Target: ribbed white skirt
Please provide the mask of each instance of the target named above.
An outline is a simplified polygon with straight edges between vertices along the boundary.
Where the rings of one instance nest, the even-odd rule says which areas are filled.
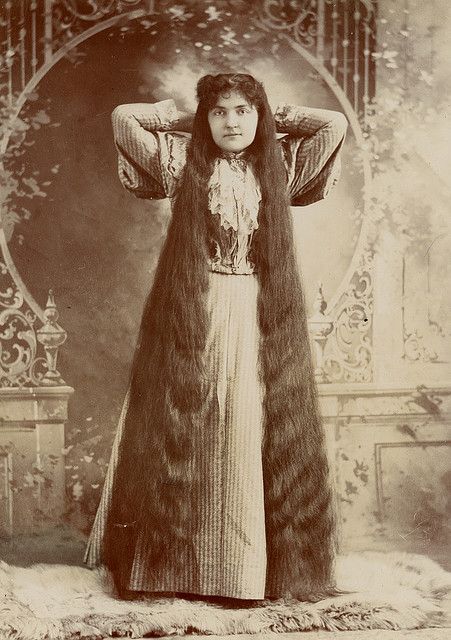
[[[213,413],[208,424],[200,425],[202,430],[202,450],[199,458],[202,480],[199,484],[201,492],[196,501],[201,507],[201,528],[193,533],[194,559],[186,562],[183,571],[168,568],[160,575],[151,574],[145,560],[145,540],[138,539],[129,589],[141,591],[165,591],[248,599],[261,599],[265,597],[266,549],[262,464],[262,408],[263,392],[258,373],[258,357],[259,335],[257,317],[258,281],[256,275],[230,275],[211,272],[208,302],[210,322],[206,355],[212,382]],[[86,550],[85,561],[90,567],[100,563],[103,534],[110,501],[113,478],[128,400],[128,393],[124,401],[101,499]]]

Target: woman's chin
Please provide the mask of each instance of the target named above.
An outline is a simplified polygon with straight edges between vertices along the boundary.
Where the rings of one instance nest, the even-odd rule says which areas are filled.
[[[243,143],[243,140],[239,138],[232,138],[226,141],[222,141],[220,145],[221,150],[231,152],[238,152],[242,151],[247,148],[248,144]]]

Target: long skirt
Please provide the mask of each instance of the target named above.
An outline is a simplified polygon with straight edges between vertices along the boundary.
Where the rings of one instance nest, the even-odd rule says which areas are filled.
[[[261,599],[265,598],[266,551],[262,457],[263,415],[262,411],[263,391],[259,373],[258,353],[259,337],[257,314],[258,281],[256,275],[232,275],[210,272],[208,306],[210,322],[206,350],[207,362],[212,381],[211,390],[214,410],[208,423],[202,425],[202,450],[199,459],[202,481],[198,484],[201,494],[196,501],[201,507],[199,530],[193,531],[194,557],[186,563],[183,572],[169,567],[160,575],[151,574],[145,560],[146,540],[138,537],[129,590],[191,593],[245,599]],[[128,401],[128,392],[124,401],[101,499],[86,550],[85,561],[91,567],[101,564],[102,544],[119,448]]]

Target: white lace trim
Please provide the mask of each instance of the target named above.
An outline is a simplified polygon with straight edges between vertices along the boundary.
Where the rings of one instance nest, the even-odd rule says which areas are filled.
[[[232,229],[237,232],[248,234],[258,228],[258,214],[261,197],[261,192],[253,171],[246,161],[239,158],[217,158],[209,182],[209,210],[214,215],[220,215],[220,223],[225,230]]]

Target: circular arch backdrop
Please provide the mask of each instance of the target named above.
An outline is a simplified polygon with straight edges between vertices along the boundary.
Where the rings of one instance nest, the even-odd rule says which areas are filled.
[[[96,0],[90,3],[63,1],[35,3],[60,14],[51,20],[53,43],[41,59],[19,93],[14,93],[14,73],[9,84],[15,97],[11,104],[17,115],[44,108],[51,123],[28,133],[27,165],[50,177],[45,196],[27,202],[31,218],[17,223],[8,244],[1,238],[5,264],[35,313],[42,318],[42,310],[34,300],[45,301],[49,287],[55,290],[61,323],[69,338],[60,355],[59,370],[76,390],[71,413],[71,430],[88,432],[94,438],[114,429],[122,402],[139,321],[169,217],[168,202],[140,201],[126,192],[119,183],[110,120],[112,108],[123,102],[154,101],[173,96],[181,109],[193,110],[195,82],[202,74],[233,69],[249,71],[264,82],[272,105],[289,102],[345,111],[351,125],[343,156],[343,177],[336,191],[326,200],[310,207],[293,208],[294,227],[310,313],[320,280],[336,326],[326,349],[332,380],[371,380],[371,268],[368,258],[365,208],[370,192],[371,177],[360,122],[372,90],[369,56],[371,15],[362,4],[356,40],[352,40],[354,13],[331,13],[331,2],[302,3],[309,11],[280,15],[281,1],[251,3],[260,6],[250,29],[243,29],[243,14],[224,11],[217,17],[208,7],[240,3],[192,3],[122,1],[122,14],[114,3]],[[185,6],[185,16],[203,4],[207,28],[189,29],[189,19],[173,12]],[[91,12],[80,18],[68,9],[89,6]],[[26,96],[36,90],[39,100],[29,104]]]

